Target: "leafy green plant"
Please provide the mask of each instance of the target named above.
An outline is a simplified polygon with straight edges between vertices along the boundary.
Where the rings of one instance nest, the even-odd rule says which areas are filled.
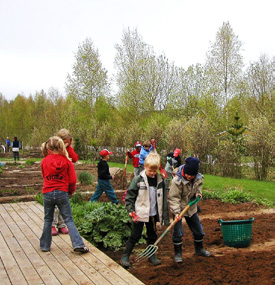
[[[30,166],[36,163],[34,162],[37,160],[31,159],[27,159],[25,163],[26,166]]]
[[[95,202],[93,203],[87,202],[83,205],[83,208],[73,205],[73,214],[76,225],[81,235],[91,242],[97,245],[102,245],[106,248],[114,250],[119,250],[124,244],[131,233],[131,220],[126,209],[124,205],[116,205],[110,202],[99,203]],[[89,207],[90,212],[88,214],[86,210],[83,211],[87,213],[81,216],[81,212],[85,207]],[[143,238],[141,242],[145,242]]]
[[[37,202],[41,204],[42,206],[43,204],[43,194],[41,193],[37,193],[39,194],[36,194],[35,198]]]
[[[26,187],[26,193],[29,194],[34,194],[35,193],[35,189],[32,187]]]
[[[94,182],[95,176],[88,172],[84,171],[82,172],[78,175],[78,181],[82,184],[86,185],[90,185]]]
[[[203,190],[203,195],[204,199],[215,199],[220,200],[225,203],[229,203],[234,204],[249,202],[255,203],[260,205],[264,205],[269,207],[273,207],[274,203],[273,202],[266,199],[260,198],[256,198],[250,194],[242,191],[242,190],[235,188],[231,188],[233,189],[229,189],[226,193],[215,190],[213,191]]]
[[[84,203],[84,199],[82,194],[78,192],[73,195],[72,196],[70,200],[71,203],[78,204],[82,204]]]

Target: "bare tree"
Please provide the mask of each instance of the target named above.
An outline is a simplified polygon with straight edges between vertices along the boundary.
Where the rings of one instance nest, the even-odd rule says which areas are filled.
[[[230,98],[234,95],[235,87],[238,82],[240,76],[242,71],[243,63],[243,59],[240,53],[241,51],[242,43],[238,40],[238,36],[235,35],[232,28],[228,22],[224,22],[222,26],[218,31],[216,35],[216,41],[212,43],[210,49],[207,54],[207,59],[206,66],[208,73],[209,78],[215,92],[219,89],[220,103],[223,106],[225,106]]]

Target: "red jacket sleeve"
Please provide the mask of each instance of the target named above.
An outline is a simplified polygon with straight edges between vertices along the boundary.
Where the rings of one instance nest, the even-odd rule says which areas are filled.
[[[76,174],[73,163],[69,161],[68,170],[69,184],[69,188],[68,192],[69,194],[73,194],[75,192],[76,188],[77,177]]]
[[[73,163],[77,162],[79,158],[77,154],[75,152],[71,145],[69,145],[66,149],[68,153],[70,158],[71,158]]]

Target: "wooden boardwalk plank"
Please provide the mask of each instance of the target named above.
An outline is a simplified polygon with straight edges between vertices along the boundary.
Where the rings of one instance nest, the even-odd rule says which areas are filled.
[[[105,278],[105,282],[113,284],[127,284],[120,276],[115,273],[107,266],[96,256],[92,254],[86,254],[81,256],[87,262],[92,265],[95,270],[99,272]],[[35,215],[34,215],[37,224],[39,224],[43,223],[43,217],[44,215],[42,211],[38,209],[35,205],[31,206],[29,204],[25,206],[29,208],[25,210],[27,211],[33,211],[37,214]],[[63,236],[62,239],[69,245],[71,250],[72,250],[71,243],[69,236],[70,235],[60,235],[56,237],[54,237],[54,241],[57,246],[60,240],[61,236]],[[89,244],[89,248],[92,250],[93,246]],[[113,260],[109,259],[112,261],[112,264],[116,264]],[[20,207],[23,207],[22,203]],[[85,243],[88,244],[87,240]]]
[[[32,202],[10,204],[0,204],[0,283],[5,285],[11,284],[15,285],[20,284],[92,284],[116,284],[120,285],[129,284],[143,284],[143,283],[106,255],[84,239],[85,242],[90,249],[90,253],[82,255],[73,251],[69,235],[60,235],[53,237],[51,251],[49,252],[41,252],[39,245],[39,240],[42,232],[44,221],[44,208],[38,203],[34,201]]]
[[[25,277],[27,283],[32,284],[41,284],[43,283],[37,272],[30,261],[28,257],[29,254],[24,251],[24,240],[20,239],[17,225],[15,223],[6,211],[5,211],[2,206],[1,210],[1,214],[5,220],[5,223],[2,219],[0,222],[1,233],[2,233],[6,243],[11,250],[12,248],[12,253],[21,271]],[[21,243],[22,240],[22,245]]]
[[[9,248],[8,245],[5,240],[3,231],[2,230],[2,225],[4,222],[1,216],[1,222],[0,243],[0,253],[1,259],[3,262],[4,267],[12,284],[28,284],[24,277],[24,276],[19,268],[15,258],[14,258],[13,254]],[[2,212],[1,215],[2,217]]]
[[[0,258],[0,275],[1,285],[10,285],[11,283],[5,268],[1,257]]]
[[[143,284],[141,281],[132,275],[126,270],[121,266],[115,262],[98,249],[92,245],[90,246],[89,244],[90,251],[93,255],[96,258],[91,258],[91,256],[85,255],[83,256],[87,261],[95,266],[96,269],[101,271],[102,273],[102,267],[104,269],[100,263],[98,263],[98,259],[109,269],[110,269],[127,282],[127,284]],[[44,216],[43,209],[43,208],[40,204],[36,202],[32,202],[33,204],[36,208],[32,208],[36,213],[39,218],[43,219]],[[70,240],[68,236],[69,235],[60,235],[60,237],[66,241],[67,241],[67,243],[71,244]],[[110,282],[113,282],[112,276],[110,276]],[[85,243],[88,244],[89,242],[84,239]],[[109,279],[109,275],[107,271],[106,279],[108,275]]]
[[[18,213],[19,216],[21,216],[23,221],[27,221],[28,227],[25,227],[24,231],[25,235],[43,260],[47,265],[55,276],[58,281],[62,284],[77,284],[74,280],[50,252],[42,252],[39,247],[39,238],[36,233],[38,229],[34,229],[34,225],[31,218],[24,211],[19,205],[21,203],[16,203],[14,204],[10,204],[14,210]]]
[[[105,265],[119,276],[124,279],[127,283],[128,284],[143,284],[141,281],[132,275],[126,270],[121,266],[115,262],[101,251],[92,245],[90,246],[89,244],[90,251],[96,259],[92,259],[86,260],[89,261],[94,266],[98,265],[100,266],[97,261],[98,259]],[[41,219],[43,219],[44,215],[43,208],[40,204],[36,202],[32,202],[37,209],[32,208]],[[60,235],[61,238],[65,240],[71,245],[68,235]],[[82,257],[86,259],[89,257],[86,255]],[[88,244],[89,242],[84,239],[85,243]],[[101,270],[101,268],[95,267],[99,270]],[[113,281],[113,278],[109,280]],[[93,263],[95,262],[96,264]]]
[[[5,204],[5,210],[7,210],[15,222],[18,227],[19,231],[13,230],[14,235],[16,235],[20,241],[24,250],[28,254],[30,261],[36,269],[39,275],[45,284],[61,284],[41,257],[37,251],[37,248],[30,242],[35,239],[35,235],[31,231],[28,225],[30,220],[27,220],[28,224],[27,225],[21,216],[17,214],[9,204]],[[1,211],[2,213],[2,208]]]

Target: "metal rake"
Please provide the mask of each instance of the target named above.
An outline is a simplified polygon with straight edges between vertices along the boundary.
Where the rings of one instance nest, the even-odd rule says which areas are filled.
[[[139,254],[135,259],[135,262],[140,262],[147,258],[149,258],[157,252],[158,248],[157,244],[162,240],[162,239],[169,231],[184,215],[192,205],[198,203],[201,198],[199,195],[195,200],[189,202],[188,204],[179,215],[177,219],[175,219],[161,235],[154,244],[150,245],[147,246],[144,251]]]

